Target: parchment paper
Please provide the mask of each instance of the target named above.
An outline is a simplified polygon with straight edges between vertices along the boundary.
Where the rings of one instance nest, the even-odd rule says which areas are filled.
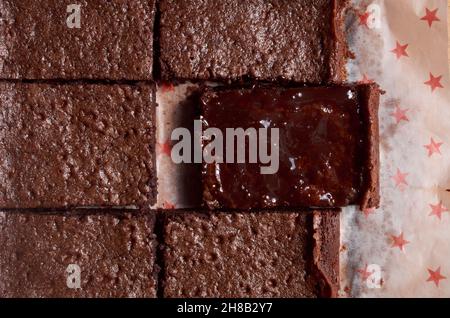
[[[380,108],[381,142],[381,175],[382,205],[379,210],[362,213],[353,208],[345,209],[342,216],[343,246],[341,256],[342,285],[346,294],[353,296],[386,297],[450,297],[450,220],[448,211],[444,212],[450,205],[450,166],[450,100],[447,46],[447,0],[389,0],[385,1],[354,1],[355,13],[349,27],[349,39],[356,58],[350,65],[351,80],[374,79],[385,91]],[[380,28],[371,29],[361,25],[359,17],[371,3],[379,4],[381,10]],[[437,10],[436,15],[440,21],[433,21],[431,25],[424,19],[428,10]],[[430,81],[430,75],[440,78],[435,89],[424,83]],[[403,46],[407,44],[405,57],[401,49],[398,55],[393,51],[398,45]],[[376,264],[381,270],[380,276],[376,271],[377,267],[369,264]]]

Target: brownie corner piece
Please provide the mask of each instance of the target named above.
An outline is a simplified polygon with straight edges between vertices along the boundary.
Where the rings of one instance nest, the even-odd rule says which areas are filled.
[[[113,211],[105,211],[61,212],[35,213],[31,211],[15,212],[0,212],[0,239],[2,246],[0,253],[0,297],[6,298],[157,298],[158,276],[159,269],[156,263],[157,241],[154,233],[155,213],[139,213],[122,210]]]
[[[280,297],[284,298],[313,297],[335,297],[339,288],[339,213],[330,211],[317,213],[299,212],[263,211],[255,213],[217,213],[175,212],[166,216],[163,235],[164,266],[163,275],[163,296],[169,298],[193,298],[204,297],[243,298]]]
[[[85,1],[78,3],[68,0],[46,0],[42,2],[30,0],[2,0],[0,8],[0,37],[2,41],[0,47],[0,79],[34,80],[49,79],[79,80],[83,79],[102,80],[151,80],[153,69],[153,36],[156,7],[155,0]]]
[[[126,85],[122,84],[89,84],[73,83],[69,84],[10,82],[0,81],[0,174],[3,178],[0,184],[0,208],[8,209],[21,208],[32,208],[53,209],[73,207],[86,207],[137,206],[152,205],[156,202],[155,125],[155,88],[153,84]]]
[[[230,82],[246,80],[278,81],[316,84],[334,82],[342,82],[346,76],[345,66],[348,54],[344,26],[344,16],[348,4],[347,0],[244,1],[232,0],[193,0],[179,1],[161,0],[160,5],[161,16],[160,33],[161,54],[159,59],[163,80],[179,79],[186,80],[216,80]]]

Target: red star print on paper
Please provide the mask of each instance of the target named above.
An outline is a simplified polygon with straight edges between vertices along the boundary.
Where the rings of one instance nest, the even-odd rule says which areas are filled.
[[[359,20],[359,24],[362,26],[364,26],[368,27],[368,20],[370,16],[370,12],[366,12],[362,14],[359,14],[358,16]]]
[[[164,208],[162,209],[172,210],[176,208],[176,206],[172,203],[167,201],[165,202],[164,202],[162,206]]]
[[[430,79],[426,82],[423,84],[430,86],[433,93],[437,88],[444,88],[444,87],[441,83],[442,75],[435,77],[431,72],[430,74]]]
[[[427,278],[427,282],[434,282],[437,288],[439,285],[440,281],[446,279],[446,277],[441,274],[441,267],[439,267],[434,271],[428,268],[429,275],[430,275],[428,279]]]
[[[391,235],[392,241],[392,245],[391,247],[393,248],[398,247],[402,252],[404,249],[404,247],[405,245],[410,243],[410,242],[404,239],[404,236],[403,231],[399,236]]]
[[[367,281],[367,279],[369,279],[372,274],[372,272],[369,272],[368,269],[368,265],[364,265],[366,266],[362,269],[358,269],[357,272],[359,273],[360,277],[363,282]]]
[[[365,216],[366,218],[370,216],[370,215],[375,213],[375,208],[366,208],[362,210],[362,212]]]
[[[343,290],[345,294],[349,296],[350,294],[351,296],[351,290],[352,292],[351,287],[347,286],[345,286]]]
[[[430,205],[430,206],[432,210],[429,216],[435,216],[440,220],[442,219],[442,215],[444,212],[448,212],[448,209],[443,205],[442,201],[438,203],[440,204],[435,205],[431,204]]]
[[[397,41],[396,44],[396,48],[390,51],[396,55],[397,59],[400,59],[402,56],[409,57],[409,56],[406,50],[407,49],[409,45],[408,44],[402,45]]]
[[[426,145],[424,145],[424,149],[425,147],[428,151],[428,157],[434,156],[432,155],[434,154],[441,154],[440,147],[444,144],[441,142],[435,142],[435,141],[432,137],[431,140],[430,144]]]
[[[367,74],[363,74],[363,76],[361,80],[360,79],[360,83],[365,84],[370,84],[374,82],[374,81],[367,76]]]
[[[397,174],[392,177],[395,183],[396,187],[401,189],[406,186],[408,186],[408,184],[406,180],[406,177],[410,174],[406,173],[402,173],[399,168],[398,170],[397,168]]]
[[[175,89],[173,84],[169,83],[164,83],[161,85],[161,89],[162,93],[164,93],[173,92]]]
[[[430,9],[426,8],[426,14],[425,16],[421,18],[421,20],[426,21],[431,29],[433,22],[437,21],[441,21],[440,20],[437,16],[437,13],[438,9],[432,10],[428,10]]]
[[[171,145],[169,141],[167,141],[163,143],[158,143],[157,146],[159,154],[164,155],[171,156],[171,149],[172,149]]]
[[[402,120],[405,121],[409,122],[409,119],[406,114],[409,109],[402,109],[398,106],[397,105],[395,112],[394,112],[390,115],[395,118],[397,124],[399,124]]]

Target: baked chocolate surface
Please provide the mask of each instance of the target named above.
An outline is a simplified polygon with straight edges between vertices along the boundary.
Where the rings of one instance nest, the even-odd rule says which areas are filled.
[[[345,79],[345,65],[347,50],[344,32],[344,15],[348,0],[253,0],[249,1],[233,0],[186,0],[182,1],[160,0],[161,20],[160,26],[161,32],[160,41],[161,49],[160,64],[163,79],[215,80],[236,81],[246,79],[269,81],[279,80],[308,83],[340,82]]]
[[[153,34],[155,10],[155,0],[116,0],[112,1],[96,0],[82,0],[78,1],[66,0],[2,0],[0,6],[0,37],[2,41],[0,45],[0,79],[98,79],[121,80],[152,80],[153,48]],[[70,4],[81,5],[80,28],[69,28],[66,21],[72,22],[70,16],[73,11],[67,9]]]
[[[91,213],[80,215],[59,213],[55,214],[37,214],[29,212],[20,213],[0,212],[0,297],[59,297],[67,298],[102,297],[156,297],[158,268],[155,264],[156,240],[154,233],[154,214],[148,213],[138,215],[120,211],[103,213]],[[77,273],[80,273],[79,280],[81,289],[68,288],[77,286]],[[78,270],[73,265],[79,266]]]
[[[75,84],[36,84],[0,82],[0,187],[0,208],[59,208],[75,206],[122,206],[154,204],[156,199],[155,130],[155,85],[125,85]]]
[[[184,212],[173,212],[166,217],[164,231],[164,250],[163,295],[170,298],[189,297],[230,297],[234,298],[249,297],[283,297],[287,298],[308,297],[336,297],[339,285],[339,212],[335,211],[322,212],[234,213],[217,213],[207,214]]]
[[[204,130],[211,127],[218,128],[225,134],[227,128],[256,128],[279,128],[279,170],[274,174],[261,174],[261,167],[266,166],[258,158],[258,163],[249,163],[247,138],[246,163],[221,163],[203,164],[203,172],[204,201],[210,209],[252,209],[282,207],[341,207],[358,203],[363,209],[375,207],[379,204],[378,117],[379,89],[376,85],[358,85],[354,86],[320,87],[310,88],[273,88],[257,87],[249,89],[207,89],[201,98]],[[269,149],[273,150],[269,138]],[[210,141],[204,141],[205,148]],[[235,162],[237,149],[235,144]]]

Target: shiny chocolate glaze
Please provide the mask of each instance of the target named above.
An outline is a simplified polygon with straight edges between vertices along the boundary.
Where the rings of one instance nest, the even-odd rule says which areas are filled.
[[[357,203],[360,198],[363,174],[365,138],[364,133],[364,120],[361,114],[361,104],[359,100],[357,88],[352,86],[339,87],[308,87],[283,89],[258,87],[250,89],[220,90],[208,90],[202,95],[203,119],[204,128],[215,127],[225,132],[225,128],[279,128],[280,140],[279,156],[280,160],[278,173],[270,175],[262,175],[260,171],[261,163],[253,164],[203,164],[204,201],[211,208],[251,209],[277,207],[339,207]]]

